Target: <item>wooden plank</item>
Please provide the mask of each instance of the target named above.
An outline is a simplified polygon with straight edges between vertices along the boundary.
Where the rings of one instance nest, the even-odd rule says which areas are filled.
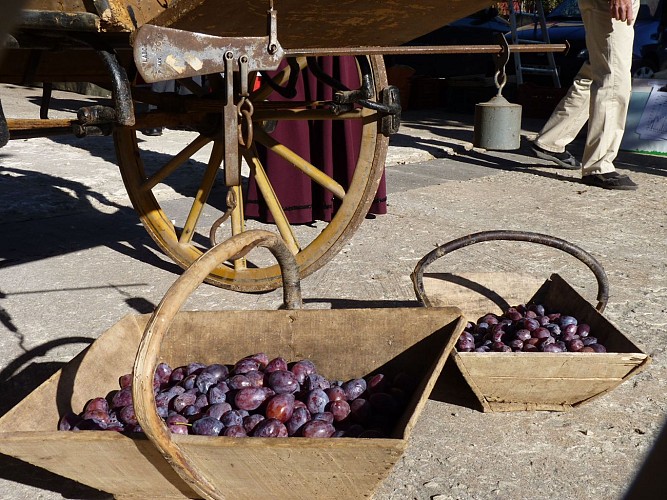
[[[451,0],[445,3],[440,0],[421,0],[417,2],[406,2],[402,0],[340,0],[334,3],[326,0],[283,0],[274,3],[278,18],[278,40],[284,48],[379,46],[400,45],[491,5],[489,0]],[[149,23],[220,36],[267,36],[267,23],[266,13],[269,3],[265,0],[251,0],[240,2],[221,2],[217,0],[178,0],[169,4],[169,8]]]
[[[588,399],[609,387],[617,387],[623,379],[583,379],[579,380],[565,379],[549,379],[535,378],[529,380],[523,377],[511,378],[499,378],[489,377],[475,380],[489,403],[498,402],[511,402],[553,405],[568,405]]]
[[[642,363],[646,358],[646,354],[590,353],[526,353],[522,352],[514,353],[490,353],[458,353],[467,367],[471,376],[483,378],[489,377],[500,378],[524,378],[528,381],[535,377],[542,379],[562,378],[567,379],[621,379],[631,370]]]
[[[389,473],[406,446],[404,440],[354,439],[345,438],[330,440],[296,438],[299,442],[296,448],[291,440],[259,439],[254,438],[239,440],[232,446],[205,446],[194,441],[204,441],[197,436],[185,436],[186,439],[177,439],[178,444],[191,458],[191,462],[209,478],[214,478],[228,498],[246,499],[251,498],[281,498],[298,500],[325,499],[354,499],[368,497]],[[184,441],[192,441],[189,445]],[[211,439],[204,439],[210,443]]]
[[[23,7],[25,9],[36,10],[57,11],[73,13],[74,12],[86,12],[87,9],[83,0],[26,0]]]
[[[177,474],[149,440],[139,437],[131,438],[115,432],[93,431],[67,432],[51,431],[53,432],[32,432],[0,433],[2,453],[10,455],[32,464],[100,490],[115,493],[121,496],[135,496],[146,499],[159,498],[197,498],[197,496]],[[30,419],[34,422],[38,418],[34,416]]]
[[[76,0],[27,0],[23,9],[42,11],[48,11],[68,13],[78,13],[87,12],[97,14],[101,19],[101,31],[115,31],[119,30],[132,31],[137,27],[147,22],[165,10],[165,6],[168,2],[137,0],[108,0],[95,5],[92,1]],[[97,5],[106,7],[102,9]]]

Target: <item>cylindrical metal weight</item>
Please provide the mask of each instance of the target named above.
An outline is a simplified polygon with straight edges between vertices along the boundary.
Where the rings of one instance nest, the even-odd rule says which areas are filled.
[[[488,102],[477,104],[475,108],[474,133],[473,146],[490,150],[512,150],[520,148],[521,112],[522,106],[510,103],[501,95],[497,95]]]

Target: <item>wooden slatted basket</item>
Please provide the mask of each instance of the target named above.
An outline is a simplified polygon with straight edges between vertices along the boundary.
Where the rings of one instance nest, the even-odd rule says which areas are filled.
[[[507,307],[523,303],[542,304],[553,310],[576,317],[579,321],[590,325],[592,334],[608,349],[607,353],[477,352],[460,352],[453,350],[443,375],[460,371],[458,379],[471,390],[480,408],[483,412],[534,410],[566,411],[603,395],[646,368],[651,358],[602,315],[608,299],[608,282],[602,266],[587,252],[563,240],[546,235],[514,231],[487,231],[466,236],[440,246],[421,260],[411,276],[419,302],[428,306],[441,306],[455,302],[460,307],[468,321],[476,321],[488,312],[499,314]],[[592,270],[598,280],[598,303],[595,308],[558,275],[553,273],[541,286],[534,277],[501,273],[475,273],[467,275],[423,274],[428,264],[454,250],[476,243],[491,240],[525,241],[543,244],[562,250],[578,258]],[[465,401],[464,388],[459,383],[459,394],[455,394],[456,381],[448,378],[450,396],[459,401]]]
[[[213,266],[256,245],[283,249],[277,256],[283,273],[286,306],[300,305],[298,273],[293,258],[276,235],[263,231],[250,231],[212,248],[177,280],[152,315],[130,315],[123,318],[86,349],[0,419],[0,451],[79,482],[113,494],[117,498],[195,498],[262,499],[369,498],[403,453],[412,429],[449,354],[466,323],[458,308],[417,308],[330,310],[179,311],[184,300],[203,280]],[[256,351],[293,361],[307,357],[316,363],[319,372],[332,379],[348,379],[378,372],[389,375],[405,371],[418,378],[419,384],[390,439],[337,438],[319,439],[295,438],[235,438],[169,434],[150,404],[153,395],[151,383],[156,364],[163,361],[176,367],[193,361],[231,363]],[[56,430],[59,418],[69,411],[79,412],[87,400],[118,388],[118,376],[134,370],[134,407],[146,435],[95,431],[64,432]]]

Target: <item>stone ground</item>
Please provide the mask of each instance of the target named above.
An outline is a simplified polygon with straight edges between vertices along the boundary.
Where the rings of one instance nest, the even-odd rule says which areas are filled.
[[[667,158],[623,152],[617,160],[618,171],[629,173],[641,188],[635,192],[609,192],[581,185],[576,172],[554,168],[532,158],[525,149],[501,153],[472,149],[472,115],[435,110],[406,112],[400,133],[392,137],[387,166],[388,214],[366,220],[345,248],[324,268],[303,280],[302,288],[308,307],[391,307],[417,304],[409,276],[419,259],[437,245],[482,230],[509,229],[547,233],[583,247],[601,262],[610,280],[610,299],[604,315],[653,358],[648,369],[608,394],[570,412],[479,413],[472,405],[430,400],[409,441],[408,449],[376,494],[376,499],[560,499],[665,498],[667,493],[663,477],[667,436],[664,426],[667,412],[665,338],[667,322],[667,206],[664,200],[667,184]],[[13,141],[0,151],[0,246],[0,416],[125,314],[151,311],[181,271],[154,246],[131,207],[116,166],[111,138],[41,138]],[[528,274],[542,280],[556,271],[592,302],[596,296],[595,281],[585,265],[552,248],[498,241],[465,248],[432,265],[430,270],[446,272],[487,271]],[[0,456],[0,497],[7,500],[110,497],[6,456]],[[275,309],[281,304],[281,292],[241,294],[204,285],[190,298],[188,309]],[[39,90],[3,86],[0,95],[7,117],[37,116]],[[57,92],[51,117],[68,116],[81,105],[79,95]],[[537,131],[543,120],[523,120],[524,139]],[[145,139],[178,145],[179,132],[168,131],[163,137]],[[576,141],[573,152],[581,154],[582,142]],[[179,194],[166,192],[165,201]]]

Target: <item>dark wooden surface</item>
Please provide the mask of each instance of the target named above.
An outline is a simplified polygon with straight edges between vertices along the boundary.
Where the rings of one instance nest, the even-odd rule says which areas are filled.
[[[447,24],[491,5],[490,0],[420,0],[412,3],[399,0],[340,0],[336,2],[321,0],[281,0],[274,3],[278,18],[278,39],[284,48],[379,46],[400,45]],[[252,0],[237,3],[212,0],[178,0],[150,23],[181,29],[222,36],[266,36],[267,25],[266,14],[269,4],[268,0]]]

